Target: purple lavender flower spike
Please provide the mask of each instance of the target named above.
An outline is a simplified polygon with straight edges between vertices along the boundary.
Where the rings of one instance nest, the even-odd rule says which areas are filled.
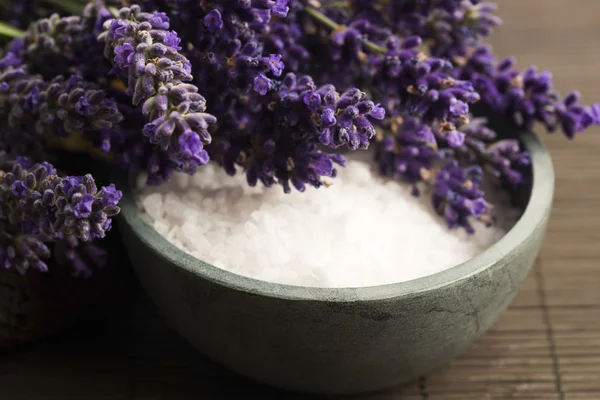
[[[455,146],[450,149],[451,158],[455,158],[465,165],[477,164],[483,167],[484,171],[488,173],[494,182],[498,184],[505,183],[516,186],[527,183],[524,167],[530,165],[530,157],[528,153],[522,150],[518,141],[513,139],[497,140],[497,133],[486,126],[486,120],[482,118],[475,118],[467,125],[461,128],[464,136],[464,142],[459,146]]]
[[[449,228],[453,229],[460,227],[464,228],[468,233],[474,233],[474,229],[470,223],[469,218],[486,219],[490,205],[485,201],[483,191],[479,190],[479,185],[482,179],[483,173],[479,166],[474,166],[463,168],[455,161],[451,161],[442,168],[436,175],[433,189],[432,198],[433,207],[440,216],[444,218]]]
[[[320,142],[325,145],[334,148],[347,145],[352,150],[367,148],[375,133],[375,129],[371,121],[373,119],[380,120],[384,118],[385,112],[381,106],[370,101],[364,92],[357,89],[351,89],[340,95],[332,84],[316,88],[310,77],[303,77],[298,80],[294,74],[288,74],[283,81],[279,91],[275,96],[274,111],[280,123],[285,124],[303,126],[306,132],[313,132]]]
[[[389,26],[395,33],[405,36],[418,35],[427,41],[432,55],[436,57],[447,57],[462,56],[473,46],[477,45],[482,37],[489,36],[495,27],[501,24],[501,20],[494,14],[496,10],[496,4],[477,0],[439,0],[415,1],[395,0],[391,1],[377,0],[351,0],[351,4],[357,15],[370,20],[381,26]]]
[[[302,31],[298,24],[274,22],[272,22],[270,28],[270,34],[264,38],[266,51],[273,54],[280,54],[287,67],[291,71],[298,71],[306,66],[310,60],[310,55],[306,48],[300,44],[302,35]]]
[[[204,146],[208,155],[222,165],[228,173],[235,174],[237,167],[243,168],[250,184],[261,183],[269,186],[280,184],[285,190],[310,186],[322,186],[322,177],[335,175],[335,168],[323,167],[330,164],[319,152],[318,145],[330,147],[366,148],[375,132],[374,120],[382,120],[386,112],[383,107],[367,99],[364,94],[347,86],[342,92],[332,85],[317,86],[309,76],[302,74],[286,74],[290,70],[303,68],[308,60],[308,51],[299,43],[302,33],[300,25],[289,23],[289,17],[282,18],[300,4],[282,0],[242,2],[231,0],[215,2],[199,2],[188,0],[178,0],[167,7],[159,7],[170,16],[171,26],[181,34],[182,41],[179,45],[191,61],[194,85],[203,88],[212,114],[218,117],[218,129],[210,129],[215,141]],[[155,119],[153,113],[143,132],[160,150],[164,144],[160,137],[171,137],[166,133],[175,132],[173,118],[157,113]],[[165,169],[164,159],[136,144],[137,153],[145,156],[139,157],[129,150],[117,157],[124,163],[131,163],[133,159],[145,160],[153,169],[153,179],[159,180]],[[151,112],[157,108],[163,94],[158,92],[156,100],[145,101],[142,106],[143,112]],[[186,135],[185,140],[177,141],[188,155],[197,143]],[[336,155],[331,155],[331,165],[342,159]]]
[[[206,112],[206,101],[198,92],[198,87],[187,82],[192,80],[191,64],[187,58],[180,53],[180,40],[174,31],[169,31],[169,19],[165,13],[144,13],[138,5],[119,10],[119,18],[106,21],[104,25],[105,30],[98,38],[105,42],[105,56],[112,61],[115,69],[128,76],[128,91],[134,105],[143,104],[142,110],[149,120],[143,130],[149,141],[166,153],[171,164],[178,170],[194,174],[196,167],[206,164],[210,158],[204,147],[212,141],[208,130],[210,125],[216,123],[216,118]]]
[[[98,29],[106,19],[111,17],[108,7],[117,5],[121,0],[92,0],[84,8],[81,16],[59,16],[63,11],[41,18],[28,26],[23,37],[20,41],[22,45],[17,49],[12,45],[10,51],[14,53],[27,64],[30,73],[40,74],[46,79],[50,80],[59,75],[79,75],[88,81],[104,84],[111,66],[104,60],[102,52],[102,44],[97,41]],[[45,9],[47,5],[43,6],[38,9]]]
[[[473,118],[469,123],[461,128],[461,132],[464,136],[463,143],[457,146],[451,146],[450,150],[454,157],[466,164],[480,164],[485,156],[486,148],[497,139],[497,133],[487,127],[487,120],[484,118]],[[443,140],[444,136],[442,132],[436,131],[437,135]]]
[[[13,164],[12,171],[4,174],[0,187],[3,201],[10,211],[9,220],[28,226],[27,231],[36,233],[51,239],[55,238],[59,235],[74,235],[78,239],[86,242],[95,239],[104,237],[106,232],[110,227],[110,218],[119,213],[119,208],[116,204],[122,196],[112,185],[105,189],[98,190],[91,175],[80,177],[60,177],[55,174],[56,170],[49,163],[37,164],[25,169],[22,164],[17,162]]]
[[[373,86],[384,98],[383,103],[391,113],[407,112],[412,115],[420,117],[424,122],[431,124],[437,121],[448,122],[458,127],[468,121],[469,108],[468,104],[479,101],[479,95],[470,82],[453,78],[448,64],[443,59],[429,58],[413,49],[414,45],[421,42],[415,38],[408,38],[401,42],[392,37],[387,42],[387,53],[382,57],[373,60],[377,71],[373,79]]]
[[[288,60],[287,54],[294,54],[295,59],[289,62],[308,57],[306,51],[299,46],[293,44],[294,39],[289,35],[300,30],[289,30],[286,24],[275,21],[272,16],[283,18],[287,15],[289,9],[287,0],[251,1],[228,0],[216,2],[201,2],[190,0],[179,0],[171,7],[163,7],[170,15],[173,28],[179,32],[184,40],[184,48],[193,47],[194,51],[188,53],[198,71],[196,75],[196,83],[201,87],[212,87],[217,82],[224,88],[244,93],[254,90],[263,95],[268,91],[274,89],[273,77],[279,76]],[[278,30],[278,37],[268,34],[274,30]],[[201,25],[195,22],[202,21]]]
[[[323,177],[335,177],[337,172],[334,165],[344,165],[344,158],[338,154],[321,151],[318,144],[333,148],[347,145],[350,149],[367,148],[375,132],[373,120],[384,118],[385,112],[382,107],[367,99],[365,94],[354,88],[340,95],[333,85],[316,86],[310,76],[299,76],[291,73],[285,75],[274,90],[256,99],[263,101],[266,106],[257,113],[257,126],[249,132],[235,132],[218,140],[213,148],[213,152],[219,155],[218,160],[230,174],[236,173],[236,165],[245,168],[248,183],[253,186],[259,182],[268,187],[279,183],[287,193],[293,189],[304,191],[307,186],[320,187],[324,185]]]
[[[123,119],[114,100],[106,97],[106,93],[96,85],[85,81],[79,76],[73,76],[67,79],[59,75],[50,81],[44,80],[41,76],[30,74],[26,66],[9,60],[19,59],[16,54],[9,52],[0,61],[0,79],[5,85],[4,91],[0,96],[0,128],[4,132],[3,148],[25,154],[39,153],[44,136],[55,136],[64,137],[74,134],[81,134],[94,142],[108,130],[115,128]]]
[[[413,192],[415,196],[419,194],[418,184],[429,179],[435,164],[439,159],[437,142],[434,134],[430,127],[413,117],[407,117],[396,133],[383,139],[379,145],[376,154],[376,158],[380,173],[384,176],[404,181],[413,185]]]
[[[523,173],[522,167],[530,165],[530,158],[528,153],[521,151],[518,141],[514,140],[501,140],[493,144],[487,148],[484,154],[484,160],[486,171],[490,173],[496,182],[507,182],[512,185],[516,186],[527,183],[526,177]]]
[[[548,131],[553,132],[559,127],[567,137],[571,139],[579,132],[599,123],[598,114],[598,105],[587,107],[578,104],[579,95],[576,91],[568,95],[564,100],[560,102],[560,96],[553,90],[550,72],[539,72],[535,67],[530,67],[523,71],[519,71],[514,67],[515,61],[509,58],[496,62],[490,47],[482,46],[473,50],[466,60],[465,64],[459,71],[459,76],[463,79],[472,81],[475,87],[481,95],[483,100],[493,111],[510,117],[519,125],[527,129],[531,129],[535,121],[542,123]]]
[[[580,96],[580,92],[572,92],[567,95],[563,101],[555,105],[554,110],[557,125],[559,125],[564,133],[569,139],[573,139],[577,133],[586,130],[589,126],[600,124],[598,111],[600,110],[600,102],[589,107],[584,107],[578,103]],[[551,126],[550,130],[554,129]]]
[[[61,235],[55,242],[53,251],[55,260],[58,264],[70,266],[73,270],[74,277],[87,278],[93,274],[93,267],[100,268],[105,267],[108,257],[108,252],[98,245],[92,242],[83,242],[72,235],[67,236]]]
[[[216,33],[220,32],[223,28],[223,20],[220,11],[215,9],[209,12],[205,17],[203,21],[204,21],[205,26],[208,30],[208,31],[212,33]]]
[[[98,190],[92,177],[88,175],[81,177],[59,177],[55,168],[48,163],[33,164],[28,158],[18,157],[12,161],[6,160],[6,154],[0,154],[3,171],[0,177],[0,267],[14,269],[23,275],[30,267],[45,272],[48,268],[46,261],[51,255],[51,244],[53,244],[55,256],[59,258],[67,256],[70,265],[74,267],[76,275],[89,275],[90,271],[83,259],[73,252],[76,246],[88,251],[93,251],[97,249],[91,242],[95,239],[104,237],[111,225],[111,218],[119,212],[118,202],[122,195],[113,185]],[[94,261],[102,262],[102,258],[98,258]],[[102,253],[95,251],[96,257]]]
[[[11,230],[10,227],[2,225],[3,237],[0,241],[0,268],[9,269],[14,269],[21,274],[25,274],[29,268],[33,268],[45,273],[48,269],[48,265],[43,260],[49,258],[51,253],[50,250],[45,243],[34,235],[20,233],[15,229]]]
[[[61,17],[57,14],[53,14],[48,18],[43,18],[38,20],[31,24],[25,33],[23,40],[24,45],[21,51],[18,55],[30,68],[34,72],[42,74],[45,77],[50,79],[58,75],[66,74],[68,67],[68,60],[76,57],[77,41],[84,35],[85,27],[82,19],[78,16]]]

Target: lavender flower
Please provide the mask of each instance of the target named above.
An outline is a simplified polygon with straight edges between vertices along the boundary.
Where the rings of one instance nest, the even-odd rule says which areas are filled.
[[[249,185],[281,186],[285,192],[323,186],[325,177],[336,177],[336,168],[346,162],[338,149],[363,150],[376,141],[376,158],[381,174],[411,184],[416,196],[424,188],[433,187],[432,202],[450,226],[473,231],[468,221],[474,217],[489,222],[490,208],[478,186],[484,176],[499,184],[519,185],[526,182],[529,155],[520,148],[518,140],[500,138],[482,119],[473,118],[471,105],[480,101],[494,113],[529,129],[538,121],[551,132],[560,128],[569,139],[600,120],[600,103],[588,107],[580,104],[578,91],[561,98],[552,88],[551,74],[530,68],[520,72],[509,58],[497,62],[491,50],[479,43],[500,23],[493,3],[479,0],[348,0],[345,7],[334,1],[290,0],[91,0],[78,16],[51,16],[33,23],[22,38],[10,43],[0,61],[0,149],[42,157],[45,137],[80,137],[110,155],[119,167],[146,169],[149,183],[160,184],[176,170],[193,173],[212,158],[231,174],[243,169]],[[114,188],[91,191],[90,177],[37,177],[45,167],[20,166],[28,174],[12,178],[9,197],[19,224],[8,224],[0,248],[0,261],[44,270],[48,252],[54,249],[56,258],[74,265],[79,274],[87,275],[89,254],[100,251],[89,246],[92,239],[104,235],[119,198]],[[42,181],[60,202],[59,207],[41,212],[45,194],[38,186]]]
[[[461,128],[461,132],[464,137],[462,144],[451,149],[445,149],[446,156],[452,155],[458,159],[463,163],[470,164],[480,163],[485,153],[488,146],[497,140],[497,133],[487,126],[487,119],[483,118],[472,118],[469,123]]]
[[[588,107],[578,104],[579,92],[572,92],[561,103],[560,96],[552,88],[551,74],[547,72],[538,72],[533,66],[522,72],[514,68],[515,61],[511,58],[507,58],[496,63],[494,56],[489,47],[484,46],[476,48],[467,59],[459,74],[461,78],[471,81],[481,95],[484,102],[495,112],[512,118],[519,125],[530,130],[535,122],[541,122],[551,133],[560,127],[568,138],[573,138],[577,132],[581,132],[594,124],[600,123],[600,102]]]
[[[30,235],[24,234],[18,231],[18,227],[2,224],[0,227],[0,266],[6,269],[14,269],[23,275],[29,268],[33,268],[43,272],[48,271],[48,266],[44,260],[50,257],[51,253],[47,245],[41,240],[34,235]]]
[[[83,242],[79,240],[73,235],[63,236],[58,238],[53,247],[53,251],[55,260],[59,265],[66,265],[73,268],[73,274],[77,277],[81,277],[86,278],[91,276],[93,272],[93,267],[97,268],[101,268],[105,266],[108,258],[108,252],[97,244],[93,242]]]
[[[376,155],[380,173],[384,176],[405,181],[413,185],[413,193],[418,196],[419,192],[417,184],[428,180],[436,163],[439,159],[437,140],[431,128],[413,116],[402,121],[395,134],[385,137],[379,146]]]
[[[272,22],[270,26],[270,33],[264,37],[265,50],[270,53],[280,55],[289,71],[299,71],[303,69],[307,66],[310,59],[310,54],[307,49],[300,44],[302,36],[302,31],[299,25],[292,23]]]
[[[41,74],[45,77],[51,79],[57,75],[67,74],[70,62],[78,58],[78,54],[81,50],[78,42],[84,34],[84,26],[80,17],[76,16],[60,17],[57,13],[47,18],[39,19],[30,25],[23,38],[23,46],[22,51],[19,55],[32,72]]]
[[[464,168],[460,167],[457,161],[451,161],[442,168],[436,175],[433,190],[432,198],[433,206],[437,213],[444,218],[449,228],[463,227],[469,233],[473,233],[474,230],[469,221],[470,217],[486,220],[488,219],[487,213],[491,206],[485,201],[483,191],[479,189],[479,185],[483,177],[482,169],[477,165]]]
[[[501,20],[494,14],[497,8],[495,3],[485,2],[478,0],[439,0],[417,1],[395,0],[390,1],[368,0],[349,0],[358,17],[371,20],[382,26],[387,26],[392,29],[394,33],[404,36],[418,35],[428,42],[431,54],[437,57],[452,57],[465,54],[470,47],[477,45],[482,37],[489,36],[495,27],[501,24]]]
[[[468,121],[469,104],[478,101],[480,97],[470,82],[453,77],[452,64],[441,58],[429,57],[417,49],[423,44],[420,36],[411,36],[401,40],[390,31],[366,17],[333,13],[334,17],[348,19],[336,21],[325,15],[319,10],[307,6],[297,17],[302,21],[308,18],[314,18],[332,31],[331,38],[320,50],[331,55],[331,64],[324,64],[323,68],[327,70],[334,68],[335,72],[346,77],[339,82],[348,85],[362,83],[367,85],[386,110],[389,116],[395,116],[406,113],[420,117],[425,123],[446,122],[457,128]],[[321,37],[326,35],[317,28],[315,36]],[[333,79],[327,71],[324,76],[328,79]],[[305,28],[306,37],[310,36],[306,30],[315,28]]]
[[[352,150],[368,148],[370,139],[375,135],[375,129],[369,119],[382,120],[385,115],[385,110],[379,105],[374,103],[367,98],[366,94],[355,88],[347,91],[340,96],[333,85],[327,85],[316,88],[311,78],[307,76],[296,79],[295,74],[288,74],[282,83],[279,91],[274,94],[275,101],[272,107],[279,124],[292,127],[300,126],[304,132],[318,138],[320,143],[335,148],[346,145]]]
[[[494,179],[498,182],[507,182],[515,186],[522,184],[527,183],[527,179],[523,172],[523,167],[529,166],[531,162],[529,153],[521,151],[518,141],[514,140],[502,140],[496,142],[488,147],[483,155],[483,164]]]
[[[100,255],[96,248],[87,244],[95,239],[102,238],[111,227],[111,218],[119,212],[118,203],[122,195],[113,185],[98,190],[91,175],[80,177],[59,177],[55,168],[47,162],[35,164],[27,158],[19,157],[7,163],[3,154],[4,165],[10,168],[10,172],[2,172],[0,179],[0,264],[5,268],[13,268],[23,274],[31,267],[45,272],[48,268],[44,260],[50,257],[50,243],[57,243],[57,257],[72,255],[72,259],[76,274],[85,274],[89,272],[80,259],[76,259],[75,253],[62,251],[60,246],[69,245],[71,249],[79,246],[86,251]],[[102,259],[96,258],[100,265]]]
[[[111,132],[110,142],[115,155],[114,160],[115,164],[124,170],[138,169],[146,172],[148,177],[147,183],[151,185],[158,185],[166,181],[171,177],[175,167],[171,161],[168,154],[156,146],[149,142],[140,129],[146,122],[146,117],[142,114],[141,107],[135,107],[120,104],[120,109],[123,113],[124,117],[124,121],[120,124],[119,129]]]
[[[12,171],[2,176],[2,202],[6,204],[10,212],[6,217],[13,223],[20,223],[22,231],[27,234],[39,234],[52,239],[62,236],[74,235],[78,239],[85,242],[104,237],[106,233],[111,227],[111,218],[120,212],[117,204],[122,195],[111,185],[98,190],[91,175],[80,177],[59,177],[52,165],[45,163],[32,165],[28,159],[19,159],[13,164]]]
[[[376,61],[379,70],[374,78],[373,85],[379,93],[384,96],[386,108],[395,114],[405,110],[412,115],[420,116],[425,123],[446,122],[459,126],[468,122],[469,108],[468,104],[476,102],[481,98],[470,82],[453,78],[450,73],[450,65],[442,59],[427,58],[414,49],[420,44],[420,38],[412,37],[400,42],[393,38],[387,42],[388,50],[384,57]]]
[[[340,95],[331,84],[318,88],[309,76],[298,77],[290,73],[265,96],[257,97],[265,102],[268,106],[261,109],[259,133],[241,134],[220,138],[214,152],[227,171],[232,174],[236,172],[235,165],[242,166],[246,171],[249,184],[254,185],[259,181],[268,187],[279,183],[287,193],[294,187],[302,192],[307,185],[318,187],[323,186],[322,177],[332,177],[336,175],[335,164],[343,165],[345,161],[341,155],[322,152],[318,148],[319,144],[334,148],[347,145],[350,149],[366,148],[376,131],[371,121],[384,118],[384,110],[366,98],[365,94],[355,89]]]
[[[440,8],[433,10],[424,23],[418,35],[432,40],[431,53],[443,57],[451,57],[465,54],[469,48],[478,44],[481,37],[489,36],[495,27],[501,24],[501,20],[494,14],[497,8],[496,3],[473,1],[463,1],[446,9]]]
[[[160,10],[167,13],[171,18],[174,26],[183,36],[182,48],[194,48],[188,53],[194,64],[197,86],[207,88],[215,86],[220,87],[209,100],[216,114],[220,114],[221,104],[225,103],[222,108],[225,109],[240,96],[246,96],[252,91],[263,95],[275,85],[274,78],[281,76],[285,65],[281,58],[293,53],[298,58],[306,58],[307,54],[300,54],[302,48],[289,43],[294,39],[287,36],[288,32],[298,34],[298,30],[293,31],[284,28],[285,24],[279,24],[279,37],[272,35],[272,17],[284,18],[288,11],[287,0],[278,0],[243,2],[235,0],[200,2],[185,0],[178,0],[170,7],[161,7]],[[289,46],[289,53],[281,53],[276,49]],[[194,21],[204,21],[200,25]]]
[[[212,114],[219,118],[211,134],[215,141],[207,148],[211,158],[221,163],[230,174],[236,173],[236,166],[243,168],[251,185],[260,182],[268,186],[279,184],[287,191],[294,187],[303,189],[306,185],[322,186],[321,176],[335,176],[334,164],[343,163],[341,155],[321,153],[317,146],[366,148],[375,132],[372,120],[383,118],[383,109],[366,98],[365,94],[353,88],[340,92],[332,85],[317,86],[309,76],[282,73],[287,67],[283,59],[292,54],[291,68],[304,62],[308,55],[301,46],[291,46],[292,37],[284,37],[287,33],[300,34],[299,27],[288,29],[287,20],[272,19],[272,14],[281,19],[287,12],[287,1],[240,3],[236,1],[214,2],[195,2],[182,0],[166,3],[158,2],[159,10],[169,16],[173,26],[182,34],[181,47],[192,49],[186,52],[192,62],[195,86],[203,88]],[[152,180],[170,175],[164,159],[136,145],[139,154],[153,165],[154,173]],[[123,160],[135,159],[129,151]],[[283,54],[273,54],[283,48],[289,49]],[[198,25],[191,21],[204,21]]]
[[[102,44],[97,41],[97,26],[112,16],[106,6],[115,5],[116,0],[106,1],[95,0],[86,6],[81,16],[61,16],[57,13],[51,15],[46,18],[41,18],[30,24],[22,39],[18,41],[21,45],[18,52],[12,49],[27,65],[30,72],[38,74],[49,80],[58,75],[66,75],[77,74],[89,81],[105,84],[111,67],[102,55]]]
[[[178,15],[176,27],[182,30],[187,40],[193,41],[197,44],[204,42],[206,44],[220,42],[224,44],[239,41],[242,45],[252,41],[259,34],[269,32],[269,24],[273,16],[285,18],[289,10],[288,0],[270,0],[248,1],[228,0],[199,2],[192,0],[168,0],[158,3],[167,3],[168,7],[161,7],[162,11],[174,10]],[[205,31],[209,33],[211,37],[200,34]],[[202,24],[193,24],[192,21],[202,21]],[[204,46],[200,47],[204,50]]]
[[[231,174],[235,173],[235,164],[245,167],[247,181],[250,186],[255,186],[259,181],[268,188],[276,184],[281,185],[285,193],[290,193],[292,185],[298,191],[303,192],[307,186],[318,188],[324,185],[322,177],[333,177],[337,175],[335,165],[345,166],[345,159],[337,154],[331,154],[320,151],[316,144],[292,139],[284,140],[280,137],[277,142],[268,136],[261,145],[247,150],[235,142],[221,141],[226,152],[223,161],[226,170]]]
[[[530,158],[528,153],[523,151],[518,141],[513,139],[508,139],[498,140],[496,132],[486,126],[486,120],[482,118],[477,118],[472,120],[470,124],[462,128],[462,133],[466,136],[462,145],[452,149],[452,156],[467,165],[474,164],[479,164],[489,173],[494,182],[501,184],[507,183],[516,186],[527,183],[527,179],[524,173],[524,168],[530,165]]]
[[[64,137],[74,134],[81,134],[94,138],[106,130],[113,128],[123,119],[114,100],[106,98],[106,94],[95,85],[84,81],[81,77],[73,76],[68,79],[58,76],[50,81],[45,81],[41,76],[30,74],[15,52],[8,52],[0,61],[0,126],[5,136],[2,144],[5,149],[18,151],[24,154],[39,153],[39,147],[46,136],[55,136]]]
[[[120,9],[118,19],[109,20],[104,24],[105,32],[100,35],[100,39],[106,42],[104,56],[112,60],[116,70],[127,74],[129,82],[127,93],[132,96],[133,105],[143,104],[142,111],[149,119],[143,130],[145,136],[167,154],[170,161],[178,170],[193,173],[197,167],[208,163],[209,157],[204,147],[211,142],[211,136],[208,131],[209,125],[216,123],[215,117],[205,112],[205,100],[198,92],[198,88],[191,84],[183,83],[192,79],[190,62],[180,52],[180,40],[174,31],[169,31],[169,20],[165,13],[143,13],[138,5]]]
[[[35,0],[24,0],[20,1],[13,1],[0,4],[0,20],[4,21],[18,29],[27,29],[30,25],[32,23],[41,18],[46,18],[55,13],[62,12],[61,8],[50,2]]]

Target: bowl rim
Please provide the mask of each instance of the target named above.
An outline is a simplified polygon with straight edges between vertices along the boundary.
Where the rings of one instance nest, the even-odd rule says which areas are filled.
[[[247,277],[216,267],[198,259],[173,245],[153,228],[142,215],[134,197],[131,182],[135,182],[134,174],[115,173],[113,179],[124,193],[121,205],[120,222],[128,225],[132,232],[154,253],[165,260],[169,266],[182,269],[193,276],[230,289],[267,297],[296,301],[348,302],[384,300],[393,298],[418,296],[426,292],[433,291],[469,278],[491,267],[508,254],[514,251],[536,233],[543,226],[551,208],[554,189],[554,172],[549,152],[532,132],[523,132],[519,137],[527,151],[531,154],[532,182],[531,194],[521,218],[499,241],[475,257],[453,267],[431,275],[407,281],[376,286],[337,288],[329,288],[298,286],[267,282]]]

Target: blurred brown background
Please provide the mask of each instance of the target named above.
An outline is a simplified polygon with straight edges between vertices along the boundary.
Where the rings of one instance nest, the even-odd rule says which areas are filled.
[[[499,323],[466,354],[444,369],[409,386],[366,398],[375,399],[485,400],[489,399],[574,400],[600,400],[600,217],[600,129],[592,129],[570,142],[559,134],[542,137],[552,153],[557,175],[554,209],[546,239],[540,258],[518,297]],[[40,345],[0,359],[0,399],[20,399],[167,399],[273,398],[277,399],[300,398],[247,382],[205,360],[167,327],[143,298],[134,307],[133,320],[121,325],[110,324],[100,331],[74,333],[62,340]],[[600,101],[600,0],[498,0],[504,25],[496,31],[492,41],[499,56],[515,55],[521,68],[533,64],[553,72],[556,87],[563,93],[574,88],[580,89],[586,102]]]

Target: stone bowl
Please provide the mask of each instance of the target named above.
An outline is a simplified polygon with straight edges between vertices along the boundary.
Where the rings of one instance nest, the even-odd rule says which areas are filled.
[[[135,182],[134,178],[115,177],[124,193],[120,224],[132,263],[143,285],[164,316],[177,331],[208,357],[242,375],[270,385],[298,392],[329,394],[349,394],[376,391],[407,382],[442,366],[467,348],[498,319],[514,297],[537,256],[550,212],[554,188],[553,168],[549,154],[532,133],[523,133],[518,136],[532,157],[532,184],[522,192],[524,212],[519,221],[501,240],[475,258],[440,273],[406,282],[372,287],[331,289],[288,286],[250,279],[212,266],[187,254],[168,242],[147,223],[135,202],[129,182]]]

